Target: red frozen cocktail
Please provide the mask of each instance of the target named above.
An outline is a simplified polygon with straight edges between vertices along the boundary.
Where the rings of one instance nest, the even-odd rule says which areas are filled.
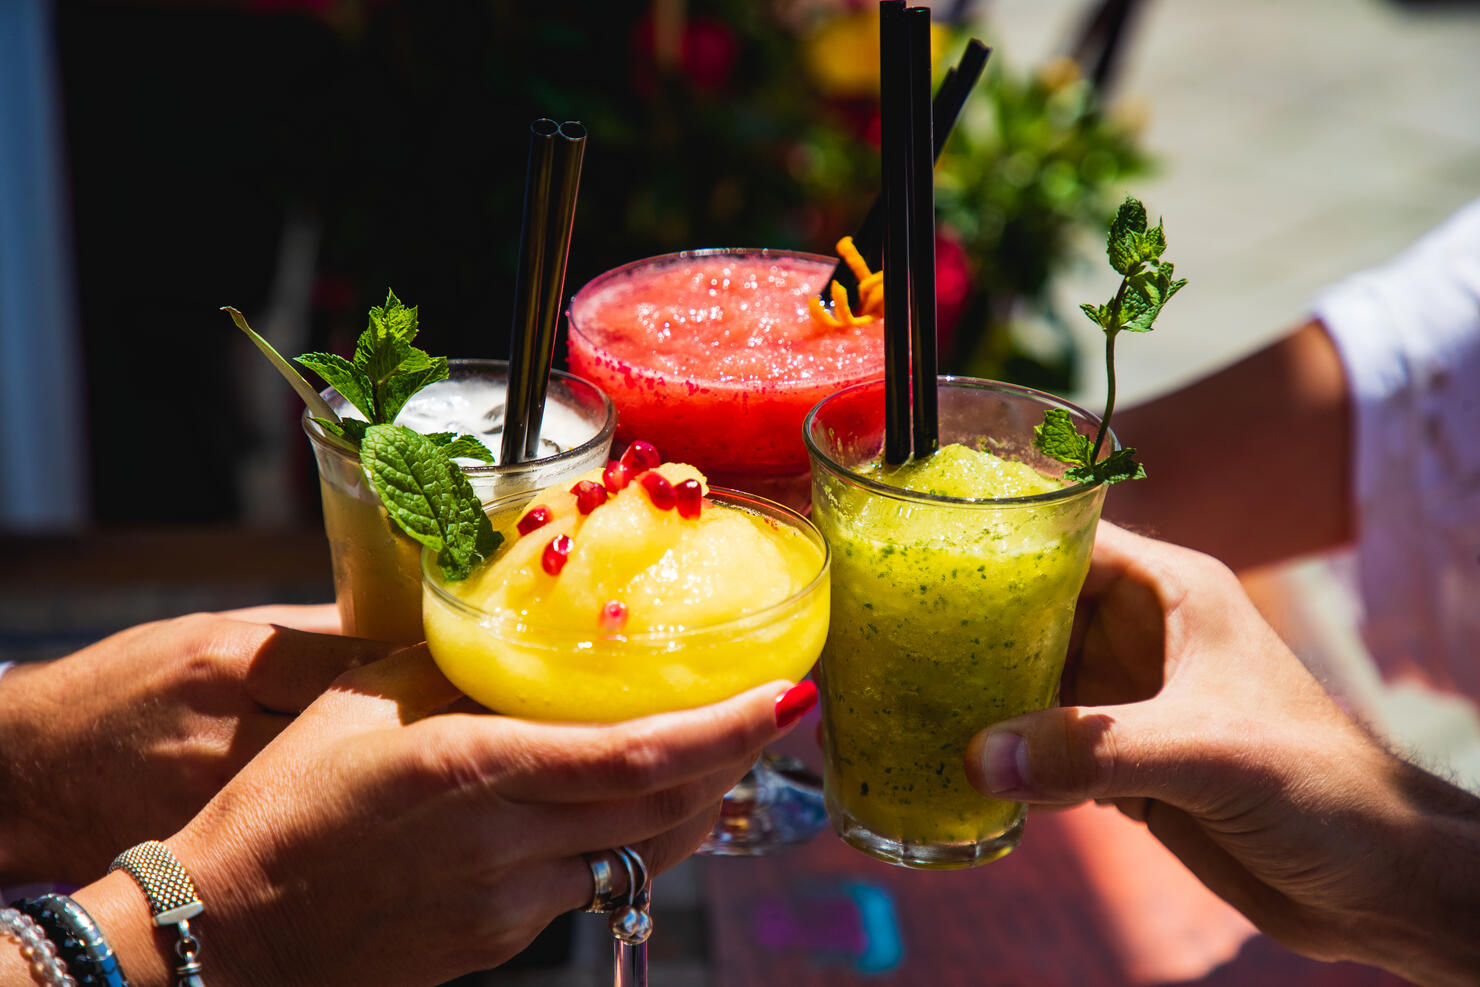
[[[811,317],[807,303],[823,290],[837,260],[815,254],[755,249],[687,251],[634,262],[601,275],[576,293],[570,308],[569,359],[571,371],[599,385],[619,408],[618,436],[650,440],[671,460],[691,463],[723,483],[792,503],[807,501],[808,460],[801,438],[801,422],[812,405],[845,386],[884,375],[882,321],[836,327]]]

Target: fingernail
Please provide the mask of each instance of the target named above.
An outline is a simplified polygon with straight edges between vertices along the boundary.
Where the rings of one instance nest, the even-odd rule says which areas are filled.
[[[778,729],[784,729],[792,725],[818,703],[818,691],[816,686],[811,680],[803,680],[786,691],[775,702],[775,716]]]
[[[985,742],[981,759],[982,776],[990,790],[997,794],[1019,793],[1029,791],[1027,744],[1022,736],[1007,731],[991,732]]]

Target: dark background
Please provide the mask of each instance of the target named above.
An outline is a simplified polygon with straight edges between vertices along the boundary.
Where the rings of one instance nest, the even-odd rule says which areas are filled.
[[[260,318],[289,216],[310,217],[321,235],[314,271],[308,348],[345,352],[388,287],[421,310],[424,348],[451,356],[506,356],[529,124],[538,116],[582,120],[590,131],[566,292],[613,265],[663,250],[716,245],[822,246],[841,233],[824,226],[784,167],[785,141],[806,109],[806,91],[766,62],[786,57],[739,3],[720,21],[691,16],[669,71],[654,70],[653,25],[642,4],[579,4],[546,14],[510,2],[437,2],[222,7],[99,2],[60,3],[56,10],[66,136],[70,160],[92,462],[92,503],[98,522],[197,522],[236,518],[243,508],[236,467],[268,430],[297,432],[297,406],[285,386],[280,419],[254,422],[243,410],[241,361],[257,359],[218,308],[228,304]],[[316,523],[316,492],[306,443],[299,443],[294,514]],[[139,480],[181,473],[188,460],[189,496],[161,496],[165,484]],[[777,115],[756,114],[766,88],[796,90]],[[169,422],[166,441],[136,441],[140,422]]]

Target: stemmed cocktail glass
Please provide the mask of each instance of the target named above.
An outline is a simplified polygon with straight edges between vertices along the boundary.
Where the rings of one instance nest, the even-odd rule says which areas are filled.
[[[604,273],[576,292],[569,310],[569,359],[571,370],[602,387],[619,410],[617,447],[637,438],[653,443],[666,459],[694,464],[716,483],[776,500],[805,515],[810,508],[810,473],[800,427],[810,407],[838,389],[884,375],[881,323],[838,328],[817,324],[809,314],[809,302],[823,289],[838,260],[792,250],[712,249],[680,252],[639,260]],[[726,797],[720,820],[700,853],[755,856],[809,840],[826,826],[820,780],[798,761],[766,753]]]
[[[757,528],[787,541],[803,560],[806,576],[788,596],[758,609],[695,625],[662,621],[657,630],[629,633],[544,625],[527,612],[479,607],[458,594],[458,585],[444,582],[432,552],[423,553],[424,617],[427,644],[440,669],[463,693],[500,714],[547,720],[610,722],[712,703],[772,680],[802,678],[818,657],[827,633],[829,606],[829,554],[825,541],[805,517],[779,504],[735,490],[709,488],[702,508],[745,511],[758,521]],[[635,983],[645,984],[644,942],[649,925],[620,909],[613,915],[618,985],[626,984],[629,964],[636,965]],[[528,494],[490,505],[487,512],[495,528],[513,534],[515,521],[534,509]],[[639,912],[647,904],[640,874],[628,894]],[[740,565],[734,579],[745,578]]]

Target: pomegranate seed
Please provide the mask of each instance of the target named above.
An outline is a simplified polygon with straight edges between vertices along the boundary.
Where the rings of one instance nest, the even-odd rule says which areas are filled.
[[[621,462],[635,473],[656,468],[662,461],[657,449],[650,443],[638,440],[632,443],[622,455]]]
[[[703,489],[701,483],[696,479],[690,478],[679,483],[675,489],[678,513],[683,518],[696,518],[700,515],[701,511]]]
[[[660,510],[672,510],[676,504],[676,494],[673,486],[664,475],[654,470],[650,470],[643,473],[638,477],[638,481],[646,491],[653,505]]]
[[[606,489],[613,494],[622,490],[631,482],[633,471],[625,464],[616,460],[612,460],[603,471],[603,483]]]
[[[583,480],[576,483],[569,491],[577,497],[577,504],[580,514],[587,515],[597,507],[606,502],[608,495],[607,489],[601,484],[588,480]]]
[[[552,515],[547,507],[540,505],[533,508],[520,519],[516,526],[520,536],[525,535],[544,526],[552,520]]]
[[[542,567],[546,573],[552,576],[558,576],[568,560],[569,555],[573,547],[573,541],[569,535],[561,534],[552,539],[543,551],[541,561]]]
[[[602,628],[611,632],[618,632],[624,627],[628,616],[627,606],[618,600],[611,600],[602,609],[600,621]]]

